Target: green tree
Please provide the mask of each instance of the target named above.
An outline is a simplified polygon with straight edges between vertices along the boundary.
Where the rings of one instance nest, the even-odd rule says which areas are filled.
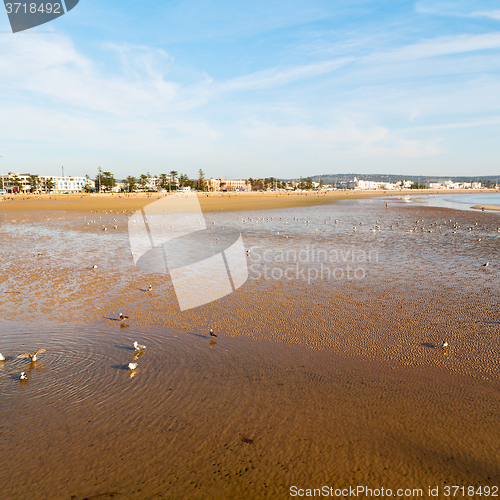
[[[204,177],[205,175],[202,169],[199,169],[198,175],[197,188],[197,189],[201,191],[205,191],[206,187],[205,185],[205,181]]]
[[[30,175],[30,189],[31,193],[32,193],[38,190],[40,184],[40,180],[38,175]]]
[[[55,184],[53,180],[51,179],[46,179],[45,184],[45,191],[46,193],[50,193],[54,190],[55,186]]]
[[[189,180],[186,174],[180,174],[179,177],[179,183],[180,187],[184,187],[188,185]]]
[[[145,191],[146,189],[147,183],[149,182],[149,178],[150,178],[149,174],[141,174],[139,179],[137,183],[139,186],[141,190]]]
[[[98,178],[100,177],[100,184],[101,184],[100,188],[105,191],[110,192],[115,185],[116,187],[116,180],[115,180],[113,175],[111,172],[105,171],[106,172],[102,172]]]
[[[163,173],[159,175],[159,187],[163,190],[168,190],[169,186],[169,179],[167,174]]]
[[[262,179],[249,179],[250,183],[251,183],[251,187],[253,191],[259,191],[264,189],[264,183]]]
[[[310,190],[313,188],[313,184],[312,179],[311,177],[307,177],[305,183],[305,189]]]
[[[125,180],[124,178],[124,187],[126,191],[130,193],[135,191],[137,182],[136,178],[132,176],[128,176]]]
[[[9,183],[12,188],[17,188],[17,191],[20,192],[22,191],[22,184],[21,180],[17,175],[13,175],[9,180]]]
[[[178,172],[174,170],[171,170],[169,174],[170,178],[170,186],[171,190],[176,190],[177,188],[177,182]]]

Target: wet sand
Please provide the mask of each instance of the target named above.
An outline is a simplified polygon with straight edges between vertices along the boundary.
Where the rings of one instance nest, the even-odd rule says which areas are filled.
[[[206,213],[215,223],[240,227],[249,255],[250,278],[236,293],[191,311],[179,312],[171,282],[163,275],[146,275],[133,267],[128,246],[127,215],[66,210],[2,212],[1,248],[4,259],[0,285],[1,351],[7,358],[42,347],[48,349],[34,367],[24,360],[0,361],[0,455],[4,498],[111,498],[110,492],[117,498],[289,498],[289,487],[353,486],[426,488],[447,485],[492,485],[500,483],[499,346],[498,214],[411,206],[391,201],[360,199],[319,206],[268,208],[246,212]],[[363,279],[284,279],[269,279],[292,264],[281,257],[313,245],[350,256],[363,249],[378,256],[370,261],[346,259],[329,263],[333,269],[364,268]],[[130,379],[126,364],[133,359],[132,341],[147,344],[135,377]],[[323,261],[310,258],[304,268],[319,270]],[[131,315],[124,328],[117,316],[120,311]],[[210,325],[218,334],[214,344],[207,333]],[[118,229],[100,230],[114,218]],[[21,386],[19,372],[26,371],[30,379]],[[444,339],[451,345],[445,351],[439,347]]]
[[[500,211],[500,206],[496,205],[474,205],[476,206],[472,206],[471,208],[479,210],[485,210]]]

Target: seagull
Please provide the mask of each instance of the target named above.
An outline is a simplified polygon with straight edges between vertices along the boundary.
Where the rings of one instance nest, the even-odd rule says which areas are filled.
[[[211,337],[216,337],[218,336],[214,333],[212,328],[210,328],[210,332],[209,332]]]
[[[125,315],[120,312],[119,315],[119,319],[121,320],[125,319],[129,319],[129,316]]]
[[[136,363],[130,363],[129,362],[128,367],[131,370],[135,370],[137,368],[138,364]]]
[[[97,265],[94,264],[92,267],[92,269],[97,269]]]
[[[489,266],[489,262],[486,262],[486,263],[481,266],[483,267],[488,267]]]
[[[153,285],[149,284],[147,290],[147,291],[151,291],[152,290],[152,286]]]
[[[20,380],[27,380],[28,378],[25,372],[21,372],[20,376]]]
[[[136,342],[135,340],[133,344],[135,349],[135,350],[139,350],[146,349],[146,346],[144,345],[138,344],[137,340]]]
[[[45,352],[47,351],[44,349],[40,349],[33,354],[29,353],[25,353],[18,356],[17,357],[16,359],[29,357],[31,361],[32,362],[36,362],[38,354]]]
[[[6,359],[0,352],[0,361],[4,361]]]
[[[443,341],[442,345],[441,346],[443,349],[447,347],[449,346],[447,345],[449,345],[447,341]]]

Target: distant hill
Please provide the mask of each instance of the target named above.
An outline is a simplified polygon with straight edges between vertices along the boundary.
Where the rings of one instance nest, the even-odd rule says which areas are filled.
[[[455,182],[482,182],[483,184],[489,181],[496,183],[500,179],[500,175],[480,176],[450,176],[446,177],[440,176],[424,176],[406,175],[384,174],[367,174],[351,173],[347,174],[331,174],[315,175],[311,176],[312,182],[319,182],[321,178],[325,184],[331,184],[335,182],[343,182],[352,181],[356,177],[357,179],[378,182],[394,182],[402,180],[406,180],[420,183],[445,181],[450,179]],[[299,177],[292,179],[280,179],[286,181],[298,181]]]

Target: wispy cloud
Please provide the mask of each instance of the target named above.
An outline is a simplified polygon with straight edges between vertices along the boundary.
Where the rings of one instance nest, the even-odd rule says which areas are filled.
[[[297,81],[321,76],[336,70],[344,66],[353,60],[353,58],[340,58],[340,59],[324,61],[310,64],[297,66],[289,68],[273,68],[260,71],[232,79],[217,86],[219,92],[252,90],[271,88],[291,83]]]
[[[495,117],[487,118],[488,119],[469,121],[438,124],[422,126],[410,127],[405,130],[412,132],[426,131],[439,130],[454,129],[469,128],[482,127],[494,125],[500,125],[500,115]]]
[[[417,13],[445,16],[487,18],[495,20],[500,20],[500,10],[495,8],[491,9],[491,2],[483,0],[460,0],[452,2],[442,2],[431,0],[420,0],[415,5],[415,9]]]
[[[405,46],[385,52],[377,53],[366,56],[366,61],[377,59],[395,62],[422,59],[457,54],[461,54],[483,50],[496,49],[500,49],[500,33],[496,32],[476,35],[464,34],[433,38],[425,41]]]
[[[373,158],[419,158],[439,154],[439,150],[436,146],[435,140],[417,140],[402,138],[388,128],[378,125],[359,124],[352,120],[343,119],[339,123],[326,127],[315,127],[307,125],[285,126],[280,126],[270,123],[254,121],[242,125],[241,133],[245,138],[274,149],[294,151],[308,149],[316,152],[323,151],[340,157]]]

